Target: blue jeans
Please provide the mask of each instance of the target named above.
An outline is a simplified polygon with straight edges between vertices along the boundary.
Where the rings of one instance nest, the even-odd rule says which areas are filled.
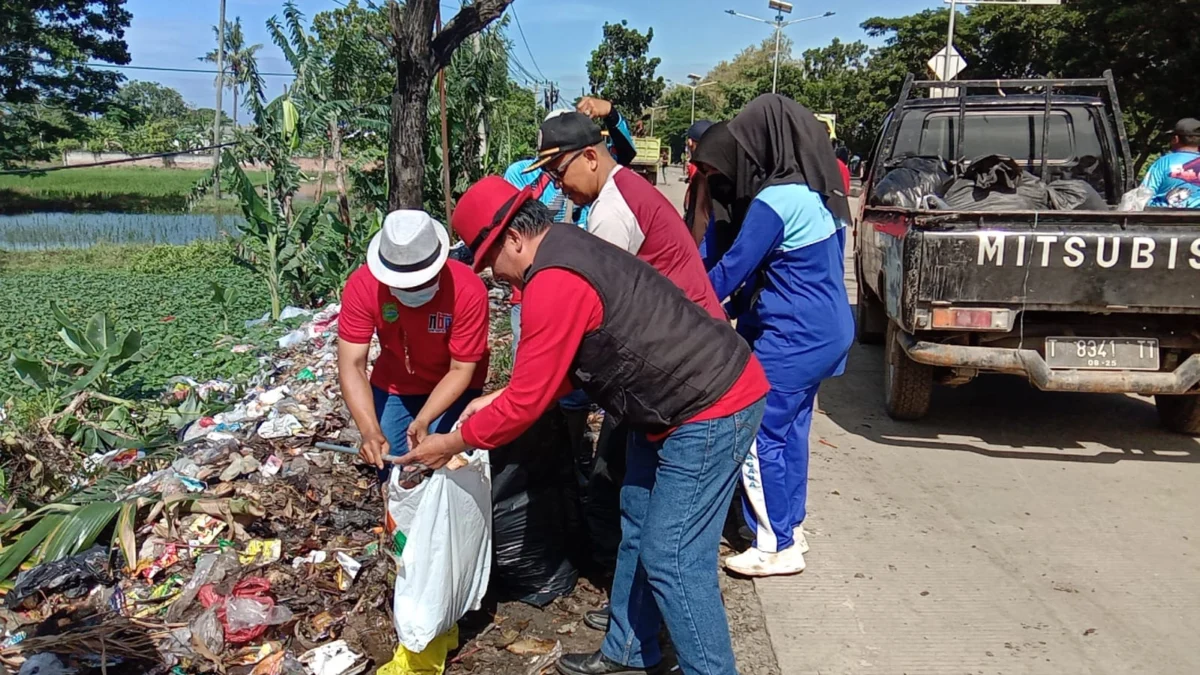
[[[390,447],[389,455],[402,456],[408,452],[407,430],[428,399],[428,395],[404,395],[392,394],[372,386],[376,416]],[[468,403],[483,394],[480,389],[469,389],[429,426],[432,433],[449,433]],[[379,472],[380,480],[386,480],[390,466]]]
[[[625,480],[621,492],[622,534],[611,596],[611,619],[602,650],[607,657],[626,666],[644,668],[656,666],[662,657],[658,642],[659,623],[665,621],[676,650],[681,671],[688,675],[737,675],[728,624],[718,581],[718,549],[725,519],[743,464],[762,419],[765,403],[761,400],[734,414],[718,419],[682,425],[662,441],[652,442],[642,434],[630,433]]]
[[[587,395],[580,389],[576,389],[559,400],[560,407],[568,411],[590,410],[591,402]],[[516,360],[517,345],[520,337],[521,304],[511,306],[510,313],[510,322],[513,339],[512,346],[514,364]]]

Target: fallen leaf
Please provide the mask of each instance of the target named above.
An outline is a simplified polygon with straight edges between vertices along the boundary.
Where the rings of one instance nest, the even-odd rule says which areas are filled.
[[[1094,628],[1087,628],[1083,633],[1084,636],[1089,636],[1093,635],[1098,631]]]
[[[526,637],[510,644],[506,648],[507,651],[518,656],[526,656],[543,655],[548,653],[553,650],[557,642],[552,640],[544,640],[530,637]]]

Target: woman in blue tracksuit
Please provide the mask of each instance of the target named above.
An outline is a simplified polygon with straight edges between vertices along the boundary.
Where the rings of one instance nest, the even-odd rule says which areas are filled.
[[[728,214],[727,233],[710,232],[714,245],[705,247],[712,264],[709,276],[719,298],[729,299],[730,314],[764,366],[771,388],[762,425],[743,470],[744,512],[756,539],[754,548],[725,560],[727,569],[751,576],[794,574],[805,569],[803,524],[807,491],[809,429],[818,388],[823,379],[842,374],[855,329],[844,282],[844,226],[851,218],[842,178],[824,126],[809,110],[789,99],[774,94],[759,96],[728,124],[715,125],[701,140],[694,159],[707,175],[711,197]]]

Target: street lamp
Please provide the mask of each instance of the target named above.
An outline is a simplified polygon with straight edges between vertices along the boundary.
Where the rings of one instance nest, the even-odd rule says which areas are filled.
[[[741,13],[731,9],[725,11],[728,14],[775,26],[775,43],[774,70],[772,86],[772,93],[777,92],[777,86],[779,66],[779,54],[782,30],[790,25],[833,16],[837,13],[829,10],[823,14],[785,21],[784,14],[790,14],[792,10],[792,4],[781,0],[769,0],[769,8],[778,12],[773,21]]]
[[[695,122],[696,91],[701,87],[712,85],[717,83],[712,81],[706,82],[701,82],[702,76],[690,73],[687,77],[693,82],[690,84],[683,84],[681,85],[692,89],[691,116],[691,124]]]

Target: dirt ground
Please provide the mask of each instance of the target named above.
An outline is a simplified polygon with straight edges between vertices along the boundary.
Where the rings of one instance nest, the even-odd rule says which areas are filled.
[[[583,653],[598,650],[604,635],[583,625],[583,616],[586,611],[603,607],[606,594],[586,579],[581,579],[574,592],[541,609],[519,602],[494,604],[464,618],[460,623],[460,648],[448,658],[446,674],[451,675],[503,675],[553,672],[554,656],[558,653]],[[780,670],[766,630],[762,609],[752,581],[735,577],[722,573],[720,578],[739,672],[743,675],[780,675]],[[673,665],[668,637],[664,631],[664,650]],[[729,555],[733,551],[723,544],[721,556]]]

